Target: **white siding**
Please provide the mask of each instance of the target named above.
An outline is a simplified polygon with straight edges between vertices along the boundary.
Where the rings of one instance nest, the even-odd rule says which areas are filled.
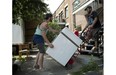
[[[15,44],[24,43],[24,28],[22,20],[18,21],[20,22],[20,25],[12,24],[12,43]]]

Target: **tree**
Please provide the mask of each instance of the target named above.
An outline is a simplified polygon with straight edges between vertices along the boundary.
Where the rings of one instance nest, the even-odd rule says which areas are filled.
[[[43,17],[44,13],[48,11],[47,7],[48,5],[42,1],[40,0],[13,0],[13,13],[12,11],[13,15],[13,20],[12,18],[13,21],[11,22],[15,23],[13,24],[18,23],[20,17],[21,18],[24,20],[22,21],[29,21],[36,20],[40,19],[38,20],[43,19]]]

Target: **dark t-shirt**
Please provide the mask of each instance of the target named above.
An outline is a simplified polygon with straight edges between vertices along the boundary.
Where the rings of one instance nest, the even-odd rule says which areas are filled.
[[[91,14],[91,15],[88,16],[88,20],[89,22],[93,21],[94,21],[95,17],[98,17],[97,12],[93,11]],[[93,27],[94,28],[99,28],[101,25],[100,20],[99,22],[99,18]],[[90,24],[91,23],[89,23],[89,24]]]

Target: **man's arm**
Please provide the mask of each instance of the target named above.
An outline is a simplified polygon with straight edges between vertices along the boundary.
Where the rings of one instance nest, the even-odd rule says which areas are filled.
[[[96,16],[92,24],[93,28],[98,19]]]
[[[51,44],[50,43],[46,35],[46,32],[44,31],[42,31],[42,36],[47,44]]]
[[[52,42],[51,44],[46,35],[46,32],[44,31],[42,31],[42,36],[48,45],[49,47],[53,48],[54,46],[53,47]]]
[[[96,23],[98,19],[97,11],[96,13],[95,11],[93,12],[94,18],[92,25],[89,26],[92,28],[93,28]]]
[[[51,44],[46,35],[46,30],[48,27],[47,28],[47,23],[43,23],[43,28],[42,26],[40,27],[42,31],[42,36],[44,40],[48,45],[48,46],[52,48],[55,47]]]
[[[60,32],[60,31],[52,29],[53,28],[49,27],[49,30],[53,32],[54,33]]]
[[[93,22],[92,25],[89,26],[89,28],[93,28],[98,19],[97,17],[96,17]]]

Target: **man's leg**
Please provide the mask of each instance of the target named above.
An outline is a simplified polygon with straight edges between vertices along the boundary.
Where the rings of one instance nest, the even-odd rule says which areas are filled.
[[[44,53],[40,53],[39,58],[39,63],[40,69],[43,69],[43,65],[44,57]]]
[[[45,52],[44,43],[40,43],[42,44],[39,44],[39,52],[40,52],[38,60],[39,68],[41,71],[43,69],[43,65],[44,57]]]
[[[39,57],[40,53],[38,52],[36,56],[35,62],[33,67],[35,68],[39,68],[39,63],[38,65]]]
[[[42,48],[40,48],[40,44],[36,44],[36,48],[38,48],[39,50],[39,51],[36,56],[35,62],[33,67],[37,69],[39,69],[39,63],[38,65],[39,60],[40,50]]]
[[[95,28],[95,29],[93,29],[93,31],[92,31],[93,33],[92,33],[92,38],[95,40],[95,44],[94,47],[92,48],[92,51],[94,51],[97,50],[97,46],[98,46],[98,34],[97,35],[96,34],[99,29],[99,28]],[[96,35],[96,36],[95,35]]]

